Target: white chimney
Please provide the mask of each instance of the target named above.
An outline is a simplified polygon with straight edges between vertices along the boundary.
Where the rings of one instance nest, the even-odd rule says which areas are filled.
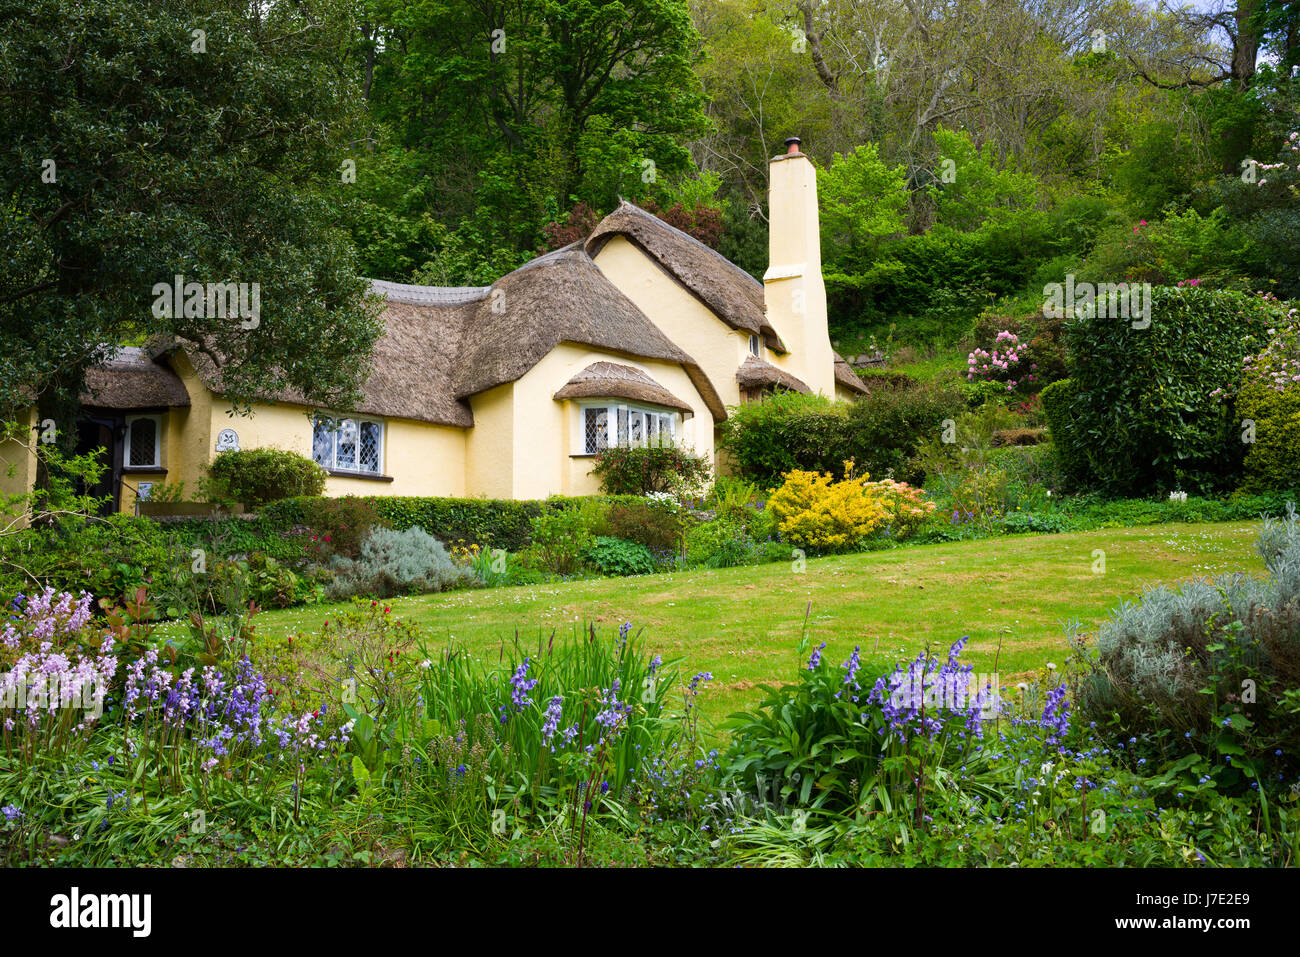
[[[801,140],[795,136],[786,141],[787,153],[769,160],[769,267],[764,277],[766,315],[791,353],[779,365],[799,377],[813,390],[831,398],[835,398],[834,357],[829,338],[826,299],[821,264],[816,173],[811,161],[800,150]]]

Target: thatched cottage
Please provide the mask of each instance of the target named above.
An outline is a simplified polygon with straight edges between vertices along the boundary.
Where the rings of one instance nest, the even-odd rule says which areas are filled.
[[[220,392],[218,370],[182,350],[125,349],[89,375],[80,436],[83,446],[108,448],[113,467],[102,489],[126,512],[158,482],[196,484],[216,454],[232,448],[277,447],[310,455],[328,470],[327,494],[381,494],[529,498],[597,492],[591,469],[594,457],[609,446],[672,441],[714,459],[714,431],[731,408],[779,387],[849,400],[865,387],[830,345],[821,268],[815,170],[794,139],[770,165],[770,265],[762,284],[706,245],[625,201],[586,239],[537,258],[485,288],[441,288],[373,282],[374,291],[386,298],[385,324],[358,407],[316,411],[283,395],[254,406],[250,416],[232,418]],[[20,463],[18,482],[30,481],[30,463]]]

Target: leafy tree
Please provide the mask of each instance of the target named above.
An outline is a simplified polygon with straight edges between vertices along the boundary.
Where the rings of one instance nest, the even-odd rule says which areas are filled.
[[[481,251],[503,249],[524,252],[537,248],[542,225],[558,220],[578,200],[596,208],[610,208],[619,195],[647,196],[658,181],[689,173],[694,166],[685,143],[705,130],[702,90],[691,68],[699,41],[682,0],[417,0],[413,3],[372,0],[378,39],[361,45],[362,66],[374,77],[368,95],[374,118],[392,131],[394,148],[415,151],[422,171],[405,182],[436,220],[468,229]]]
[[[889,167],[881,160],[877,144],[866,144],[845,155],[835,154],[833,164],[819,174],[818,189],[823,244],[837,261],[860,262],[864,257],[870,258],[883,238],[903,232],[904,212],[908,202],[905,169],[901,166]]]
[[[941,158],[940,169],[952,171],[950,184],[941,175],[939,184],[931,187],[937,210],[937,224],[963,231],[973,231],[984,224],[1005,225],[1020,213],[1034,208],[1038,200],[1038,184],[1034,177],[1011,168],[999,166],[991,146],[977,147],[968,133],[940,128],[933,136]]]
[[[117,345],[163,334],[227,358],[224,389],[238,405],[265,391],[289,387],[322,404],[348,406],[379,327],[349,239],[335,226],[337,198],[345,187],[340,172],[359,118],[352,89],[334,53],[350,34],[351,22],[337,0],[252,5],[226,0],[0,0],[0,240],[11,259],[0,278],[0,407],[15,408],[37,396],[43,411],[66,423],[88,367]],[[246,284],[248,315],[233,316],[188,294],[181,311],[160,307],[157,285],[170,285],[178,274],[187,282]],[[260,311],[253,313],[253,283],[259,292]]]

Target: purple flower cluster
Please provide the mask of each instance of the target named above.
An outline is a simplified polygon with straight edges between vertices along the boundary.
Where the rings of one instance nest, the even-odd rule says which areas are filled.
[[[557,733],[562,714],[563,697],[557,695],[551,699],[546,710],[541,734],[543,743],[549,746],[551,751],[554,752],[553,738]]]
[[[197,677],[192,668],[177,676],[159,665],[157,650],[150,650],[129,667],[124,694],[124,704],[128,725],[141,724],[147,727],[153,718],[164,729],[188,729],[201,754],[205,755],[201,767],[209,772],[236,748],[254,749],[262,745],[268,733],[273,735],[281,751],[298,756],[325,751],[331,743],[344,748],[351,731],[351,721],[335,734],[325,737],[323,726],[325,709],[276,718],[270,713],[272,698],[264,678],[245,656],[229,677],[209,665]],[[141,743],[128,734],[126,742],[129,753],[136,753]]]
[[[59,638],[76,638],[91,619],[91,596],[83,591],[79,598],[67,593],[56,593],[53,588],[47,587],[37,595],[16,597],[11,606],[13,611],[0,634],[0,646],[15,650],[26,642],[38,645],[45,642],[53,642]]]
[[[856,680],[856,676],[861,667],[860,652],[860,646],[855,646],[853,652],[841,666],[847,671],[843,683],[846,687],[851,686],[854,691],[861,690]],[[843,689],[834,695],[838,699],[843,695]],[[853,694],[852,699],[856,703],[859,697]]]
[[[714,675],[710,672],[699,672],[690,680],[688,688],[691,695],[694,696],[698,693],[698,689],[701,683],[707,682],[713,680]]]
[[[1062,684],[1050,690],[1047,695],[1045,708],[1039,726],[1047,731],[1046,744],[1061,748],[1063,740],[1069,729],[1069,718],[1070,706],[1066,696],[1066,686]]]
[[[604,729],[603,733],[611,738],[617,737],[624,726],[627,716],[632,712],[632,706],[619,701],[617,696],[620,690],[620,681],[616,678],[608,691],[603,692],[601,701],[602,709],[596,716],[595,720]]]
[[[961,722],[958,733],[982,738],[982,717],[989,710],[998,706],[997,697],[991,683],[972,689],[973,666],[960,664],[959,657],[969,639],[965,636],[950,647],[947,660],[943,662],[922,652],[916,659],[879,679],[868,696],[868,701],[879,706],[887,725],[881,732],[896,735],[900,744],[906,744],[911,737],[920,734],[932,739]]]
[[[537,684],[539,679],[529,679],[527,676],[530,665],[530,659],[525,657],[510,679],[512,703],[516,711],[521,711],[527,706],[532,704],[532,700],[528,695]]]
[[[93,725],[101,714],[108,687],[118,668],[112,639],[106,636],[95,655],[78,656],[55,650],[50,636],[42,640],[37,650],[21,655],[9,670],[0,675],[0,719],[6,732],[15,731],[18,718],[24,719],[27,731],[36,732],[45,720],[54,720],[56,713],[80,710],[83,717],[70,729],[76,734]],[[43,636],[53,634],[42,629]]]
[[[813,671],[819,667],[821,662],[822,652],[826,647],[826,642],[822,642],[813,652],[810,658],[807,666],[808,670]]]

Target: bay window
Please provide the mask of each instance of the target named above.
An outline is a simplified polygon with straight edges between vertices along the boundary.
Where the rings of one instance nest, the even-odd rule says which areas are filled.
[[[618,404],[605,405],[582,405],[581,410],[581,454],[596,454],[610,447],[633,447],[674,445],[678,414],[656,409]]]

